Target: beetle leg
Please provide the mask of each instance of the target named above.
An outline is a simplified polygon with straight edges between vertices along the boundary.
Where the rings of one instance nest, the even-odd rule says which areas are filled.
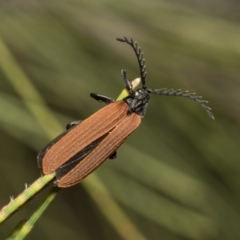
[[[117,158],[117,152],[116,151],[114,152],[108,157],[109,159],[113,159]]]
[[[75,120],[77,121],[73,121],[67,124],[66,127],[67,130],[73,127],[74,127],[82,122],[82,120]]]
[[[96,100],[100,102],[105,104],[109,104],[115,102],[115,100],[111,98],[100,94],[94,93],[90,93],[90,96]]]

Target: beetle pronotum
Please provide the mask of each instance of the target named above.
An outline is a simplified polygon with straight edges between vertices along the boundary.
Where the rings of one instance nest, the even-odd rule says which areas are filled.
[[[94,93],[89,94],[91,97],[107,105],[83,121],[75,121],[67,125],[67,130],[53,140],[43,149],[39,153],[37,157],[38,165],[42,170],[44,174],[48,174],[56,172],[56,178],[55,185],[63,188],[75,185],[88,175],[104,162],[108,158],[115,158],[117,149],[126,139],[141,123],[141,119],[145,116],[150,96],[150,94],[185,97],[199,103],[206,111],[211,118],[214,119],[210,108],[206,105],[207,101],[200,99],[202,98],[186,91],[167,89],[148,89],[146,83],[146,67],[140,47],[137,46],[137,42],[123,38],[117,38],[118,41],[129,44],[133,49],[137,58],[140,70],[140,76],[142,87],[134,91],[130,82],[127,77],[126,71],[122,70],[121,72],[125,86],[128,92],[128,96],[116,101],[109,97]]]

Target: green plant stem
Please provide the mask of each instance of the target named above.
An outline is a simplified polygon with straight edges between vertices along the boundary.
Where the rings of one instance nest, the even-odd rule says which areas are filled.
[[[41,177],[37,180],[29,187],[26,189],[19,195],[14,199],[10,201],[10,203],[2,208],[0,211],[0,223],[4,221],[7,218],[15,211],[21,206],[25,204],[29,199],[37,193],[44,187],[55,177],[55,173],[47,175]]]
[[[34,225],[41,216],[48,206],[54,199],[56,195],[59,190],[59,188],[55,187],[53,187],[43,202],[37,209],[29,219],[29,220],[24,223],[21,228],[16,235],[17,236],[13,239],[16,240],[21,240],[25,238],[30,232],[33,229]]]

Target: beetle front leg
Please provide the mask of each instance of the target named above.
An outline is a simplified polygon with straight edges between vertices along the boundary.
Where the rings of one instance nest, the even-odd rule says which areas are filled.
[[[111,98],[100,94],[94,93],[90,93],[90,96],[96,100],[107,105],[108,104],[115,102],[115,100]]]

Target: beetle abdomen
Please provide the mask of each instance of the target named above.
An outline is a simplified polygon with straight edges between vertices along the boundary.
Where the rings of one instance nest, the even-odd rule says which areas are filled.
[[[76,166],[59,180],[58,179],[56,183],[58,187],[69,187],[78,183],[79,182],[93,171],[107,159],[125,140],[139,125],[141,122],[141,116],[134,113],[126,116],[120,123],[115,125],[115,127],[104,139],[95,149],[91,152]]]
[[[44,174],[49,174],[55,171],[68,160],[94,141],[112,130],[127,114],[128,109],[128,105],[123,101],[117,101],[106,106],[98,111],[82,122],[69,132],[52,146],[44,155],[42,161],[42,169]]]

